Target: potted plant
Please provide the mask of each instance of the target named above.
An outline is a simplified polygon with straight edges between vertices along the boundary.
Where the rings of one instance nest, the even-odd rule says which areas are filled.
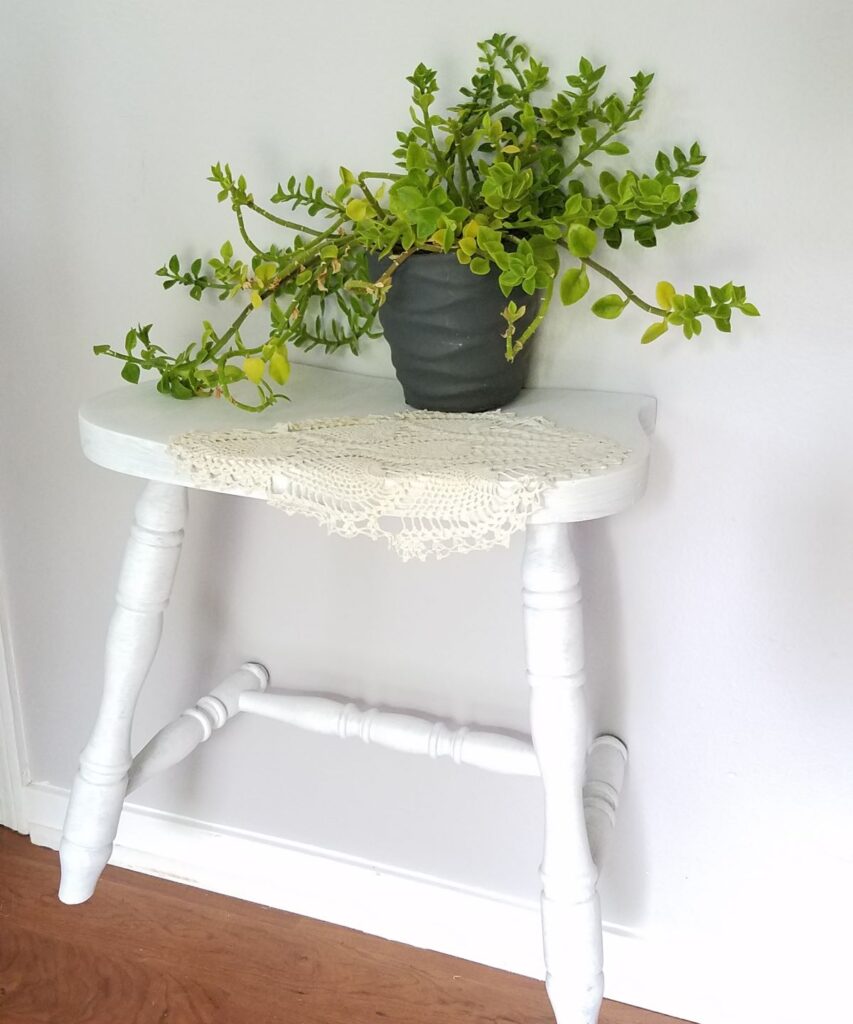
[[[583,300],[591,286],[590,272],[615,288],[592,301],[592,313],[613,320],[632,304],[652,318],[640,339],[645,344],[678,327],[689,340],[708,322],[728,333],[733,309],[756,316],[743,287],[729,283],[680,293],[666,280],[658,283],[654,302],[644,300],[600,261],[602,244],[617,249],[628,235],[641,247],[653,247],[660,230],[697,220],[697,190],[692,182],[705,158],[698,145],[658,153],[653,170],[625,169],[626,132],[640,117],[654,75],[637,72],[630,96],[599,95],[605,70],[583,57],[560,91],[546,100],[537,98],[549,81],[549,70],[511,35],[498,34],[482,42],[475,74],[446,113],[436,113],[437,74],[421,63],[407,80],[412,84],[411,126],[397,133],[393,170],[353,172],[342,166],[339,185],[331,191],[309,177],[280,184],[269,202],[309,214],[296,222],[257,203],[243,176],[218,163],[210,171],[220,202],[230,202],[247,255],[241,260],[227,241],[217,256],[182,267],[176,255],[157,271],[165,288],[184,286],[194,300],[211,291],[224,301],[239,299],[243,308],[224,330],[204,320],[201,336],[173,356],[150,338],[151,324],[129,330],[123,349],[99,344],[94,351],[123,361],[122,377],[135,384],[144,369],[159,373],[158,390],[173,397],[221,396],[246,410],[262,410],[275,402],[290,373],[289,347],[357,350],[361,339],[377,336],[382,324],[407,401],[416,407],[475,412],[508,403],[522,387],[531,343],[556,291],[566,306]],[[246,215],[260,216],[284,229],[282,242],[264,248],[251,238]],[[264,310],[270,326],[257,344],[241,334],[249,317]],[[248,402],[233,389],[242,380],[257,388],[257,400]],[[593,161],[604,163],[596,178]],[[570,265],[561,271],[561,251]]]

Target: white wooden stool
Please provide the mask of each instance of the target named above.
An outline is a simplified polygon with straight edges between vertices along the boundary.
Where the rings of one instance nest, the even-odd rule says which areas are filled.
[[[152,384],[119,388],[84,405],[79,416],[85,456],[103,467],[149,480],[137,504],[106,642],[105,681],[99,713],[72,789],[61,845],[61,901],[74,904],[88,900],[111,854],[123,803],[130,790],[181,760],[238,712],[258,714],[317,732],[363,740],[400,751],[425,754],[504,773],[543,776],[546,822],[542,868],[542,915],[548,992],[559,1024],[595,1024],[603,995],[601,924],[596,883],[613,825],[627,757],[625,745],[614,736],[599,736],[589,747],[585,703],[580,579],[570,539],[570,523],[610,516],[630,506],[644,491],[655,402],[642,396],[547,389],[526,389],[511,410],[519,414],[543,416],[559,425],[608,437],[631,449],[626,461],[592,476],[557,482],[527,527],[523,567],[523,596],[528,680],[531,688],[531,742],[476,727],[453,728],[427,718],[375,708],[364,711],[349,702],[268,690],[268,673],[261,663],[246,663],[162,730],[134,757],[130,748],[131,726],[138,695],[155,655],[181,548],[191,481],[168,452],[169,439],[189,431],[268,426],[285,420],[387,414],[404,409],[397,382],[300,366],[289,389],[293,399],[251,419],[220,400],[177,402],[157,394]],[[262,491],[230,490],[248,497],[264,498]]]

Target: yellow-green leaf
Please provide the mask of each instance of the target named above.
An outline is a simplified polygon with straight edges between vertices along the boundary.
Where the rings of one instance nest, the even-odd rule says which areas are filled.
[[[349,201],[346,207],[346,214],[353,222],[359,222],[365,219],[368,213],[368,204],[365,199],[355,198]]]
[[[260,307],[262,304],[262,299],[260,293],[253,289],[250,293],[250,300],[253,307],[256,308]]]
[[[597,237],[594,231],[587,227],[581,224],[572,224],[568,231],[567,240],[568,247],[571,253],[578,258],[586,258],[590,256],[594,250],[597,242]]]
[[[265,367],[265,363],[261,358],[255,357],[245,357],[243,364],[243,370],[247,378],[254,383],[258,384],[264,375]]]
[[[269,364],[269,369],[270,377],[277,383],[282,385],[286,383],[290,375],[290,365],[286,348],[281,348],[274,353],[270,359]]]
[[[611,293],[602,297],[595,302],[590,310],[598,317],[606,319],[615,319],[620,315],[626,304],[627,300],[615,293]]]
[[[642,336],[641,341],[642,344],[647,344],[655,340],[662,335],[668,330],[668,322],[665,320],[652,323],[646,330]]]
[[[674,286],[669,281],[661,281],[657,284],[656,291],[656,299],[659,306],[664,309],[669,310],[673,307],[673,300],[676,294]]]
[[[585,295],[589,288],[589,280],[584,266],[570,269],[563,275],[560,286],[560,298],[564,305],[569,305],[578,301]]]

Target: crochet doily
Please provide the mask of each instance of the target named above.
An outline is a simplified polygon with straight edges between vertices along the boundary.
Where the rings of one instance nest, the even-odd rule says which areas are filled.
[[[437,557],[507,544],[541,505],[544,492],[557,481],[593,475],[623,462],[630,451],[606,438],[559,428],[543,418],[520,417],[502,412],[463,414],[410,411],[393,415],[283,423],[268,431],[238,429],[212,433],[188,433],[173,440],[169,449],[197,486],[222,490],[261,489],[270,504],[290,514],[309,514],[330,531],[346,537],[361,535],[384,539],[403,559]]]

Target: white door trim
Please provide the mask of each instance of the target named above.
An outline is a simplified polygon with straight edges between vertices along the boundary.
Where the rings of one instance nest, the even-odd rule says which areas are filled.
[[[22,719],[17,676],[10,633],[6,590],[0,563],[0,824],[23,833],[29,833],[29,824],[25,810],[24,787],[30,780]]]

